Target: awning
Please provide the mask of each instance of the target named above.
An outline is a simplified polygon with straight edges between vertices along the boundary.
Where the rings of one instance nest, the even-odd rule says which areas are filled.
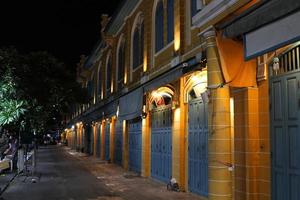
[[[196,57],[193,57],[181,63],[177,66],[168,71],[153,79],[146,83],[144,87],[144,91],[148,92],[153,90],[161,86],[165,85],[174,81],[178,79],[184,74],[192,71],[199,70],[204,67],[199,63],[201,62],[197,61]],[[204,54],[203,54],[204,56],[206,55]],[[203,58],[198,58],[201,59]]]
[[[159,87],[172,82],[173,81],[179,78],[182,74],[182,68],[180,67],[178,67],[173,70],[171,70],[164,74],[150,81],[144,86],[144,90],[148,92],[149,91],[151,91]]]
[[[102,113],[105,115],[102,117],[106,118],[109,118],[115,115],[116,115],[117,111],[118,103],[119,102],[115,100],[115,101],[110,102],[107,104],[103,106],[102,111]]]
[[[292,14],[274,22],[260,28],[254,31],[247,33],[244,38],[245,52],[245,59],[250,59],[264,54],[268,52],[273,51],[279,48],[292,43],[300,40],[300,28],[299,23],[300,15],[300,11]]]
[[[141,87],[137,89],[136,89],[129,93],[119,99],[119,117],[117,117],[121,120],[128,120],[133,119],[141,115],[142,114],[143,100],[143,88]]]
[[[220,55],[221,67],[224,79],[225,79],[225,83],[232,87],[251,87],[256,86],[256,66],[257,68],[256,58],[248,61],[244,61],[244,54],[243,43],[232,39],[226,38],[222,38],[218,33],[217,40],[218,50]]]
[[[252,9],[250,7],[250,12],[246,10],[246,11],[239,16],[232,20],[229,24],[225,22],[226,23],[220,26],[224,28],[224,34],[226,37],[233,38],[244,34],[254,30],[265,25],[280,19],[300,9],[300,1],[296,0],[264,0],[257,9]]]

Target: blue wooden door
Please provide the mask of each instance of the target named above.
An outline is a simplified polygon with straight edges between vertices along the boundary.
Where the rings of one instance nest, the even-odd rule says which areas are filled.
[[[168,182],[172,175],[172,111],[171,106],[164,106],[159,108],[154,109],[151,113],[151,171],[151,176],[154,178],[164,182]]]
[[[86,141],[86,135],[85,137],[86,132],[86,128],[82,128],[81,136],[80,140],[81,138],[81,144],[80,148],[82,148],[80,150],[82,153],[86,151],[85,147],[86,148],[85,146],[86,142],[85,139]]]
[[[141,166],[142,146],[142,121],[140,120],[135,120],[137,121],[133,121],[129,122],[129,169],[136,172],[140,173],[141,171]]]
[[[274,77],[270,79],[271,99],[271,138],[272,152],[271,156],[272,162],[272,200],[300,200],[300,120],[300,72],[288,72],[286,74]]]
[[[115,152],[114,152],[115,154],[114,159],[115,157],[115,162],[120,165],[122,165],[122,154],[123,150],[122,152],[123,142],[123,125],[121,121],[117,120],[116,122],[115,129]]]
[[[92,142],[92,138],[91,134],[92,136],[91,130],[92,132],[91,127],[90,125],[87,125],[85,131],[86,129],[85,133],[86,131],[86,140],[85,151],[87,154],[91,154],[92,153],[91,149],[93,148],[91,148]]]
[[[89,151],[92,156],[94,153],[94,144],[95,140],[94,135],[94,130],[93,126],[89,126],[90,128],[89,127],[90,131],[90,149],[89,147],[90,150]]]
[[[96,156],[99,157],[100,157],[101,142],[101,125],[97,125],[96,134]]]
[[[188,124],[188,182],[189,190],[200,195],[207,196],[208,194],[208,125],[207,104],[203,103],[202,98],[198,98],[189,101]]]
[[[108,122],[106,122],[105,129],[105,160],[110,160],[110,123]]]

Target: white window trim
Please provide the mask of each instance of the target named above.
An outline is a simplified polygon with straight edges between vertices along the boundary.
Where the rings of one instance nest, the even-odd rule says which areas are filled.
[[[110,84],[110,88],[108,89],[107,85],[108,73],[108,65],[109,59],[110,59],[112,55],[112,51],[110,49],[108,53],[107,54],[106,63],[105,70],[106,68],[105,75],[105,96],[108,92],[107,91],[109,90],[111,90],[111,82]],[[111,92],[109,91],[109,92],[110,94]]]
[[[135,69],[133,69],[133,42],[134,32],[136,27],[139,23],[144,22],[143,12],[142,14],[142,12],[138,12],[136,16],[132,27],[131,30],[131,37],[130,54],[131,54],[130,57],[130,74],[129,72],[130,76],[129,79],[127,78],[131,83],[133,78],[133,74],[139,67],[140,69],[140,66]],[[144,25],[145,27],[145,24]],[[145,34],[145,31],[144,32]]]
[[[97,96],[98,102],[102,97],[101,92],[104,92],[102,91],[103,89],[102,84],[101,82],[101,86],[102,88],[100,90],[100,94],[98,94],[99,90],[100,80],[100,76],[103,74],[100,75],[102,64],[102,62],[100,62],[98,66],[97,73],[98,71],[97,76]]]
[[[119,83],[118,77],[119,69],[119,53],[121,45],[124,41],[126,42],[125,38],[124,33],[122,33],[119,38],[117,46],[116,57],[116,74],[115,78],[116,82]],[[120,89],[118,87],[118,85],[117,83],[116,85],[116,90]],[[122,77],[121,80],[125,78],[123,77]],[[126,48],[126,43],[125,46]]]
[[[160,50],[156,53],[155,53],[154,57],[156,57],[167,49],[173,45],[174,45],[174,40],[172,41],[168,44],[165,46]]]

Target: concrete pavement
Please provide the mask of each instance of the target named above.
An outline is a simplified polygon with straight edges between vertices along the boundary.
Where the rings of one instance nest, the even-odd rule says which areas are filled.
[[[138,177],[134,174],[126,171],[122,168],[114,164],[109,164],[98,159],[75,152],[63,147],[54,146],[40,148],[38,154],[37,171],[35,179],[36,183],[32,183],[32,177],[19,176],[12,182],[7,190],[3,194],[2,198],[5,200],[153,200],[177,199],[184,200],[201,200],[198,196],[188,193],[167,191],[166,185],[147,178]]]

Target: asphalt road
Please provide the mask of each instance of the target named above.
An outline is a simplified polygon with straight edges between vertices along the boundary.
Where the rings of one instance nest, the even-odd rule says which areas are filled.
[[[39,148],[38,154],[37,177],[18,176],[4,193],[1,199],[8,200],[92,200],[121,199],[112,195],[113,194],[84,166],[84,163],[77,160],[61,148],[56,146],[50,146],[46,147]],[[32,183],[32,178],[36,178],[36,183]]]

